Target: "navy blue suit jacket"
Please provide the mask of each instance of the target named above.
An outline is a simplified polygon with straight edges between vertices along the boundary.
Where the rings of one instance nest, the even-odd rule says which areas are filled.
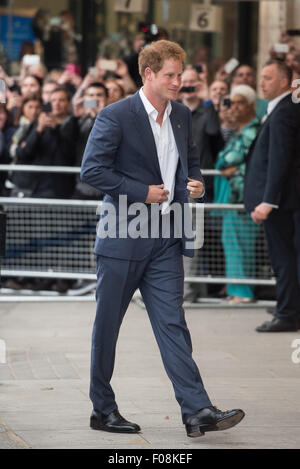
[[[105,193],[104,202],[109,202],[116,207],[117,220],[120,216],[118,203],[120,195],[127,195],[128,205],[137,202],[145,203],[148,193],[149,185],[158,185],[163,184],[155,142],[149,119],[138,92],[135,95],[108,106],[99,113],[89,137],[83,159],[81,173],[81,180]],[[179,161],[177,169],[173,202],[188,203],[188,192],[186,188],[189,177],[203,182],[197,148],[192,139],[192,123],[189,109],[176,101],[172,101],[172,111],[170,115],[170,119],[179,155]],[[152,250],[154,239],[138,238],[139,239],[121,238],[118,232],[116,239],[108,237],[102,239],[97,236],[95,246],[95,253],[109,257],[133,260],[140,260],[146,257]],[[182,254],[192,257],[193,251],[185,247],[185,236],[182,240]],[[151,205],[146,205],[148,212]]]
[[[299,187],[300,179],[300,105],[292,102],[292,95],[290,94],[281,100],[275,108],[270,114],[261,128],[256,139],[253,143],[246,158],[246,171],[244,189],[244,203],[246,208],[250,213],[258,205],[262,202],[278,205],[280,209],[289,210],[296,210],[300,208],[300,191]]]

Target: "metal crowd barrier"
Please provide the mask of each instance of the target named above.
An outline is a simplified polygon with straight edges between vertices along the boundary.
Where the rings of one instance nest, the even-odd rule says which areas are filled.
[[[6,254],[2,261],[2,277],[16,278],[81,279],[95,282],[95,260],[93,250],[96,231],[98,201],[23,198],[1,197],[0,202],[7,214],[7,229]],[[204,247],[196,253],[195,259],[186,272],[185,282],[203,284],[233,284],[263,286],[270,286],[276,283],[270,266],[262,228],[257,226],[245,212],[243,205],[215,204],[205,204]],[[27,171],[44,172],[79,173],[80,168],[70,167],[57,167],[14,165],[0,165],[0,171]],[[236,249],[235,236],[239,236],[246,248],[242,253]],[[204,175],[209,176],[220,173],[215,170],[203,170]],[[230,271],[226,270],[224,256],[230,256]],[[60,295],[61,299],[66,299],[67,295]],[[53,299],[59,297],[53,294]]]

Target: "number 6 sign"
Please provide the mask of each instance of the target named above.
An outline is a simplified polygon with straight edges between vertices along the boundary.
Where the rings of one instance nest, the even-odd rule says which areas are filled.
[[[192,4],[191,8],[190,19],[190,30],[194,31],[205,32],[217,32],[221,31],[222,25],[222,8],[217,6],[206,5]]]
[[[116,12],[141,13],[147,13],[148,9],[148,0],[115,0],[115,8],[114,8]]]

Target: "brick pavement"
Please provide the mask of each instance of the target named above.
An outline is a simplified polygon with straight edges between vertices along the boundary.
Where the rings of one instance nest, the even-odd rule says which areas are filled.
[[[0,448],[105,448],[113,450],[117,448],[141,449],[166,448],[188,449],[217,448],[300,448],[300,365],[292,362],[292,341],[300,338],[300,333],[259,334],[254,331],[255,326],[270,317],[261,309],[186,309],[186,317],[192,336],[194,351],[193,355],[198,365],[207,389],[214,403],[222,409],[240,407],[246,411],[246,417],[238,427],[222,432],[213,432],[202,438],[188,439],[182,426],[179,408],[174,396],[172,387],[165,373],[145,310],[132,303],[122,325],[118,346],[113,385],[121,413],[130,420],[135,421],[143,428],[139,435],[117,435],[90,430],[88,425],[91,406],[88,395],[89,376],[90,340],[95,307],[94,303],[0,303],[0,339],[5,340],[7,350],[6,363],[0,365]]]

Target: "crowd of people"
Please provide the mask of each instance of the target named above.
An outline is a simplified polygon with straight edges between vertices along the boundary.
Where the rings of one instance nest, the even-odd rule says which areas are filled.
[[[41,25],[43,18],[38,18],[35,23],[35,33],[44,41],[47,63],[29,66],[22,62],[20,77],[13,77],[8,75],[4,68],[0,66],[0,77],[6,84],[6,100],[0,104],[0,164],[24,164],[58,166],[80,166],[85,146],[97,114],[108,105],[132,95],[143,85],[138,70],[138,57],[146,42],[145,36],[138,34],[133,40],[131,53],[116,60],[109,60],[105,57],[99,57],[85,76],[81,77],[78,67],[56,68],[55,57],[49,57],[47,42],[49,38]],[[248,64],[240,64],[231,73],[227,73],[223,63],[215,70],[205,55],[198,54],[193,63],[187,65],[182,76],[182,87],[178,99],[189,108],[192,114],[193,136],[198,147],[201,169],[219,169],[220,175],[205,177],[206,187],[205,201],[212,203],[243,203],[243,192],[246,156],[260,129],[261,122],[267,112],[268,101],[258,97],[255,68]],[[53,173],[0,172],[0,196],[25,197],[65,198],[99,200],[104,196],[101,192],[80,181],[79,176]],[[255,270],[255,245],[258,232],[258,227],[249,215],[236,211],[228,211],[222,215],[220,239],[223,247],[226,277],[253,277]],[[292,69],[294,79],[300,76],[299,54],[291,38],[285,32],[280,39],[290,46],[287,54],[278,54],[271,48],[270,57],[284,62]],[[227,285],[222,294],[230,302],[235,304],[253,301],[255,293],[251,285]],[[186,275],[199,273],[201,268],[201,252],[193,259],[186,259]],[[186,284],[185,300],[195,302],[201,293],[201,284]],[[206,235],[209,239],[212,222],[207,219]],[[76,53],[75,43],[73,38],[73,52]],[[163,38],[168,34],[163,30]]]

